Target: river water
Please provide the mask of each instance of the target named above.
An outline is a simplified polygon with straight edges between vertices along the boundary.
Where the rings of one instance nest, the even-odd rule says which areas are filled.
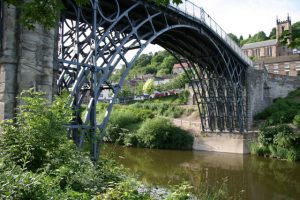
[[[248,200],[276,200],[291,199],[300,200],[300,163],[295,163],[248,155],[195,151],[159,150],[135,148],[131,148],[106,144],[103,151],[104,154],[110,154],[119,162],[138,176],[139,180],[152,186],[167,187],[181,183],[185,180],[194,187],[195,194],[204,183],[210,187],[217,185],[225,181],[230,196],[237,197]]]

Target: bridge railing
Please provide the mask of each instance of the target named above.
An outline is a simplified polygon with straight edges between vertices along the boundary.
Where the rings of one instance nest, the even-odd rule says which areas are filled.
[[[236,44],[218,24],[212,19],[210,15],[205,12],[203,8],[198,6],[191,2],[187,0],[184,0],[182,4],[177,5],[172,3],[170,4],[170,8],[175,10],[181,12],[188,17],[192,18],[194,21],[198,21],[201,22],[207,26],[213,31],[224,41],[228,44],[230,48],[240,56],[245,62],[251,66],[253,66],[253,64],[250,58],[244,54],[240,47]]]

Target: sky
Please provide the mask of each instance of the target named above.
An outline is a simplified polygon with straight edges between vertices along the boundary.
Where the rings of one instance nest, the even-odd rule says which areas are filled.
[[[264,31],[266,34],[268,36],[272,28],[276,26],[276,17],[282,21],[287,19],[288,13],[293,23],[300,21],[300,0],[190,0],[197,5],[203,8],[227,33],[232,33],[238,36],[243,35],[244,38],[248,38],[249,34],[253,35],[260,31]],[[145,53],[154,52],[162,49],[157,46],[150,45],[144,52]]]

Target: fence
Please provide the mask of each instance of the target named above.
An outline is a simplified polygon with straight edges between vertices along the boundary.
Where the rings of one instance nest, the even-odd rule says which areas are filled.
[[[172,121],[174,125],[186,130],[199,131],[201,130],[200,125],[201,127],[201,123],[200,122],[190,121],[178,119],[174,119],[170,120]]]

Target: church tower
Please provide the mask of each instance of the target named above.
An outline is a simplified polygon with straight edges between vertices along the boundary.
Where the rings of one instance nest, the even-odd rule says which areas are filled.
[[[276,23],[277,21],[276,35],[276,39],[278,40],[280,36],[281,36],[283,32],[287,30],[291,32],[291,19],[289,15],[287,16],[287,20],[283,21],[280,21],[277,17]]]

